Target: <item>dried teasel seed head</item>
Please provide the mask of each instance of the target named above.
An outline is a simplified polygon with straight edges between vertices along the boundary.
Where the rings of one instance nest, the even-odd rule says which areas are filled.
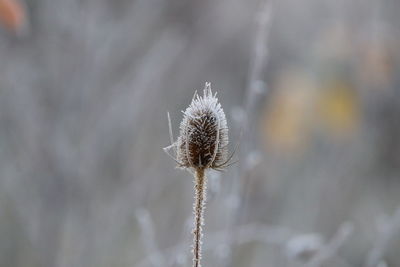
[[[195,186],[193,245],[193,267],[200,267],[201,251],[202,227],[204,223],[204,210],[205,206],[207,177],[205,175],[205,169],[210,168],[220,170],[230,165],[228,164],[234,153],[228,157],[228,129],[225,115],[216,95],[212,93],[210,83],[206,83],[202,96],[201,97],[196,92],[188,108],[183,112],[184,116],[180,126],[180,135],[175,143],[173,139],[171,121],[168,113],[168,116],[171,145],[165,148],[165,152],[177,162],[179,167],[191,170],[194,170]],[[170,149],[175,153],[176,157],[170,153]]]
[[[190,105],[184,112],[184,116],[180,126],[180,134],[176,144],[176,154],[179,167],[185,168],[204,169],[208,168],[219,169],[223,168],[227,162],[228,154],[228,131],[226,118],[223,110],[215,94],[212,93],[210,83],[206,83],[202,97],[195,93]]]

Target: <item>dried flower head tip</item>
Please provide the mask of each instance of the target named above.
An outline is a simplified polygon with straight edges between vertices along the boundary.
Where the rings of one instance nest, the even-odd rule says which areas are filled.
[[[203,91],[203,96],[199,96],[196,91],[193,97],[192,101],[188,108],[183,112],[184,116],[180,126],[180,134],[176,142],[166,149],[174,148],[176,155],[177,167],[186,168],[202,169],[211,168],[219,170],[227,166],[227,164],[231,157],[228,157],[228,131],[226,117],[216,95],[212,93],[211,84],[207,82]]]

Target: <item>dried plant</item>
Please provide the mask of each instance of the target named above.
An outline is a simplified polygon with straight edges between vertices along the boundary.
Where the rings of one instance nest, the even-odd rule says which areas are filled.
[[[175,143],[173,139],[171,124],[169,115],[168,114],[171,145],[163,149],[178,163],[177,168],[187,169],[193,174],[195,179],[194,225],[193,236],[194,234],[193,247],[193,266],[197,267],[201,266],[200,262],[201,258],[201,249],[202,227],[204,223],[204,211],[205,207],[207,178],[204,172],[208,169],[222,170],[230,164],[233,153],[228,157],[228,129],[225,114],[215,94],[212,93],[210,83],[206,83],[203,96],[199,96],[196,91],[189,106],[184,112],[184,116],[180,126],[180,135]],[[175,155],[170,154],[171,149]]]

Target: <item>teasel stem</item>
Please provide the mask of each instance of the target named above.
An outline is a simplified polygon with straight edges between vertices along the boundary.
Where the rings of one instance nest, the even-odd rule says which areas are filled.
[[[206,197],[206,190],[207,178],[205,175],[205,168],[199,168],[195,170],[195,193],[194,214],[195,218],[194,223],[194,228],[193,232],[194,236],[193,243],[193,267],[202,267],[200,262],[201,258],[202,232],[202,227],[204,224],[204,213]]]

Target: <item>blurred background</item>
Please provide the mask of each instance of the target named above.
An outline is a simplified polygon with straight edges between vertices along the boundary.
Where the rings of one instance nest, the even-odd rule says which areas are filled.
[[[400,267],[400,68],[400,0],[345,1],[315,0],[244,1],[234,0],[200,1],[158,0],[0,0],[0,267],[62,267],[191,266],[193,179],[188,172],[174,168],[175,164],[161,149],[169,145],[167,111],[171,113],[174,135],[176,139],[183,110],[188,106],[195,90],[201,91],[207,80],[217,92],[228,119],[231,151],[240,143],[234,157],[238,162],[224,172],[209,172],[203,265],[229,267],[251,266]]]

